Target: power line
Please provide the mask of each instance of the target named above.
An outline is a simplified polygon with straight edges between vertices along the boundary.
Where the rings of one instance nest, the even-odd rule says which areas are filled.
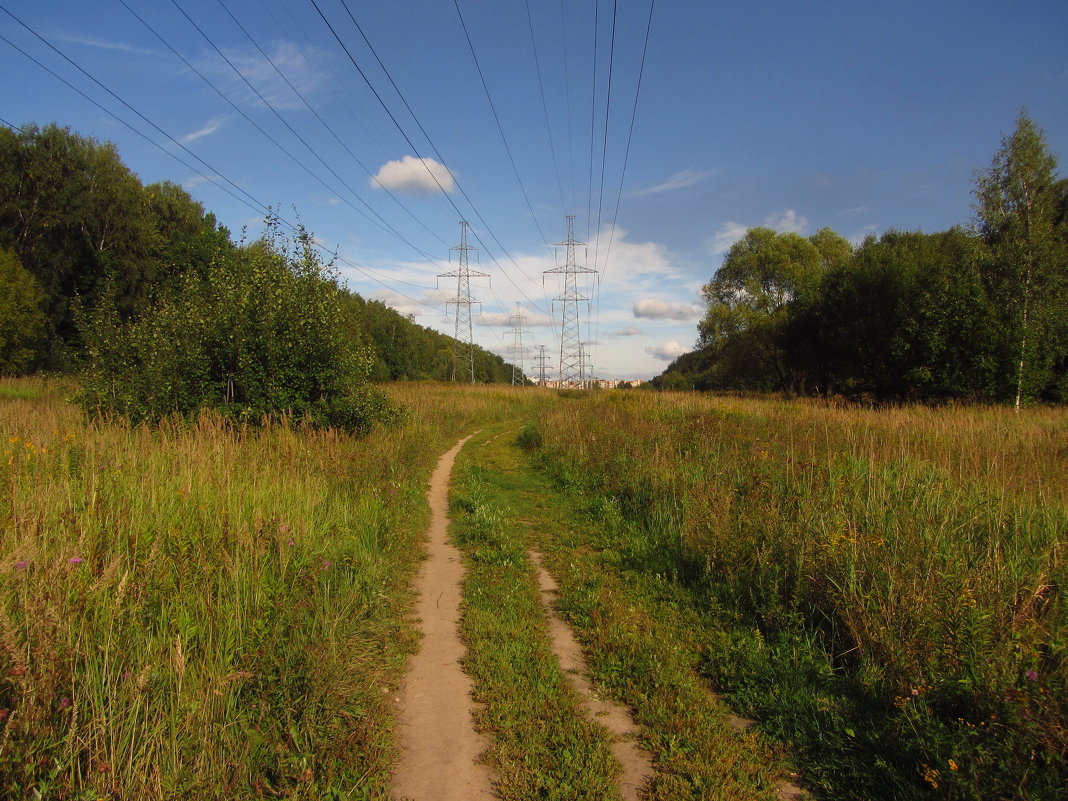
[[[541,66],[537,46],[529,0],[525,1],[528,25],[530,33],[532,47],[538,79],[539,88],[549,144],[552,157],[555,175],[561,203],[561,211],[566,215],[568,210],[565,202],[558,161],[548,111]]]
[[[227,179],[223,179],[248,199],[242,199],[221,185],[218,181],[174,155],[140,131],[79,89],[7,38],[0,35],[1,39],[84,98],[117,120],[132,131],[177,160],[181,163],[238,200],[258,212],[269,212],[268,208],[235,183]],[[142,120],[193,158],[200,162],[209,172],[223,176],[213,166],[195,154],[172,136],[128,103],[21,20],[9,11],[6,7],[0,6],[3,11],[39,40]]]
[[[273,216],[292,231],[297,231],[297,226],[279,215],[196,154],[114,92],[13,14],[6,7],[0,6],[2,10],[29,32],[128,109],[153,128],[168,140],[205,166],[209,171],[241,193],[242,197],[218,181],[213,175],[209,175],[168,150],[71,83],[13,42],[0,34],[0,39],[29,59],[76,93],[156,148],[242,203],[258,213]],[[375,282],[405,298],[428,308],[437,308],[431,305],[396,290],[369,270],[341,257],[340,260],[362,273]],[[325,253],[330,254],[330,250],[317,243],[313,244]]]
[[[610,117],[612,87],[614,67],[614,50],[615,46],[618,0],[613,0],[613,7],[609,59],[608,81],[605,108],[603,144],[598,204],[597,222],[595,233],[594,265],[597,266],[599,262],[599,237],[601,221],[604,181],[606,166],[608,136]]]
[[[256,40],[222,1],[218,0],[218,3],[252,44],[308,109],[345,151],[370,177],[374,178],[374,174],[341,138],[308,101],[303,94],[278,67],[274,60],[266,53]],[[365,201],[346,184],[344,184],[354,195],[363,204],[394,234],[404,242],[429,260],[432,260],[430,256],[424,253],[388,223]],[[386,187],[379,184],[380,188],[418,224],[425,230],[444,244],[442,240],[400,200]]]
[[[358,63],[347,46],[323,12],[316,0],[309,0],[368,87],[402,136],[426,168],[428,173],[460,218],[464,216],[420,154],[418,149]],[[440,162],[445,163],[444,159],[410,106],[356,20],[347,4],[343,2],[344,8],[378,63]],[[477,208],[458,180],[453,175],[455,185],[485,229],[520,273],[528,280],[532,280],[509,253],[482,217]],[[493,262],[532,306],[544,312],[542,308],[526,294],[486,247],[476,232],[472,232],[476,239],[490,257]]]
[[[639,96],[650,36],[655,0],[650,0],[650,5],[642,54],[635,92],[626,146],[624,153],[623,163],[613,218],[612,227],[604,264],[601,275],[602,280],[607,270],[609,257],[614,239],[615,230],[629,157],[636,117]]]
[[[350,194],[366,206],[368,210],[382,222],[377,222],[365,212],[354,205],[302,162],[287,150],[283,149],[301,168],[331,192],[342,197],[343,202],[366,219],[395,235],[430,261],[434,261],[431,257],[416,247],[372,209],[362,198],[322,157],[293,127],[280,113],[274,105],[253,85],[239,68],[222,51],[203,29],[175,0],[170,1],[178,10],[257,97],[307,150],[347,189]],[[260,50],[261,54],[274,66],[273,62]],[[283,74],[283,80],[296,91]],[[219,4],[229,13],[223,4]],[[303,98],[298,91],[297,95]]]
[[[546,247],[551,252],[546,238],[534,211],[521,177],[490,92],[459,5],[459,0],[454,0],[454,5],[473,59],[499,132],[514,173],[531,216]]]

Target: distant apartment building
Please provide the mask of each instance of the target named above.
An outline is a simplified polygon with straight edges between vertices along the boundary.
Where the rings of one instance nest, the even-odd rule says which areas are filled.
[[[584,381],[581,388],[590,389],[636,388],[647,382],[643,379],[597,379]],[[558,380],[547,380],[536,382],[538,386],[550,388],[561,388],[563,383]]]

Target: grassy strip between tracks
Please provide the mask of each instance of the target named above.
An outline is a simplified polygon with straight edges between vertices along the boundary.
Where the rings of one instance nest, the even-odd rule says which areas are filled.
[[[561,587],[561,606],[589,655],[594,683],[599,690],[632,708],[645,730],[642,744],[653,753],[656,771],[645,797],[652,799],[753,799],[774,797],[774,778],[782,773],[782,759],[750,732],[736,733],[727,722],[729,712],[697,675],[698,653],[693,623],[656,581],[636,580],[599,555],[600,535],[573,500],[560,495],[524,461],[512,433],[496,437],[490,432],[462,453],[453,489],[454,537],[467,554],[469,570],[463,631],[470,650],[468,668],[476,677],[478,699],[486,704],[481,723],[496,736],[490,757],[505,798],[610,798],[613,771],[603,732],[575,717],[573,698],[551,656],[532,567],[526,556],[526,546],[541,547]]]

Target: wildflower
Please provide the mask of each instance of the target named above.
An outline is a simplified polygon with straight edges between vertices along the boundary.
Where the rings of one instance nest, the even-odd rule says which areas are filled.
[[[292,537],[288,539],[288,544],[290,547],[295,546],[295,542],[293,538]]]
[[[322,570],[326,571],[330,568],[331,562],[328,560],[323,560],[322,565]]]
[[[65,696],[60,699],[58,707],[61,711],[72,706],[72,702],[70,698]]]
[[[937,789],[939,786],[938,780],[941,772],[924,764],[923,779],[930,784],[933,789]]]
[[[1034,682],[1038,680],[1038,673],[1033,669],[1029,669],[1025,672],[1025,676],[1029,681]]]
[[[279,527],[279,532],[283,534],[287,533],[290,529],[290,528],[289,524],[282,523]]]
[[[28,562],[24,560],[20,560],[15,562],[14,566],[16,570],[25,570],[28,566]]]
[[[68,563],[74,565],[78,565],[82,564],[85,560],[81,557],[75,556],[68,559]]]
[[[959,768],[958,764],[952,759],[948,759],[948,765],[951,771],[957,771]]]
[[[914,697],[919,695],[919,690],[915,688],[911,689],[911,693]]]

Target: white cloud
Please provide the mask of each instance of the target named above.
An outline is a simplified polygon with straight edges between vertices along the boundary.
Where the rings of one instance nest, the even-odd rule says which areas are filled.
[[[772,215],[764,219],[763,225],[780,233],[795,233],[802,234],[808,226],[808,218],[798,215],[794,209],[786,209],[782,215],[778,217]]]
[[[644,336],[645,332],[635,326],[628,325],[622,329],[612,332],[606,334],[607,337],[619,337]]]
[[[665,279],[677,278],[681,272],[672,264],[670,256],[665,247],[654,242],[630,242],[626,240],[627,230],[617,227],[605,226],[587,247],[587,264],[600,270],[603,278],[617,291],[662,285]]]
[[[735,222],[726,222],[721,225],[720,229],[712,239],[708,240],[707,244],[713,254],[726,253],[734,243],[742,239],[745,235],[749,227],[741,223]]]
[[[187,144],[212,134],[219,130],[225,121],[225,117],[218,117],[208,121],[203,128],[186,135],[178,141],[182,144]]]
[[[679,321],[685,321],[693,318],[698,314],[691,305],[685,304],[674,305],[662,300],[654,298],[645,298],[634,302],[632,311],[635,318],[662,319],[667,319]]]
[[[452,192],[454,188],[453,176],[445,166],[430,158],[417,158],[406,154],[401,160],[389,161],[381,167],[376,175],[370,179],[370,185],[374,188],[382,188],[410,194],[430,194],[442,190]]]
[[[722,224],[719,231],[711,239],[707,240],[706,244],[714,255],[728,252],[733,244],[742,239],[751,226],[731,220]],[[780,233],[794,233],[803,234],[809,224],[809,220],[792,209],[787,209],[780,215],[770,215],[764,218],[762,225]]]
[[[454,294],[443,290],[427,290],[418,298],[387,289],[381,289],[370,295],[371,299],[379,301],[392,308],[402,314],[420,316],[429,314],[440,315],[439,311]]]
[[[490,326],[501,326],[513,328],[514,324],[513,318],[514,311],[506,313],[484,311],[479,316],[479,320],[482,324]],[[524,328],[547,327],[553,324],[552,318],[538,312],[534,312],[523,309],[521,312],[525,319],[522,324]]]
[[[630,193],[635,196],[661,193],[686,188],[697,184],[714,174],[712,171],[687,168],[670,176],[660,184]]]
[[[645,347],[645,352],[662,361],[672,361],[690,350],[674,340],[673,340],[654,346]]]

